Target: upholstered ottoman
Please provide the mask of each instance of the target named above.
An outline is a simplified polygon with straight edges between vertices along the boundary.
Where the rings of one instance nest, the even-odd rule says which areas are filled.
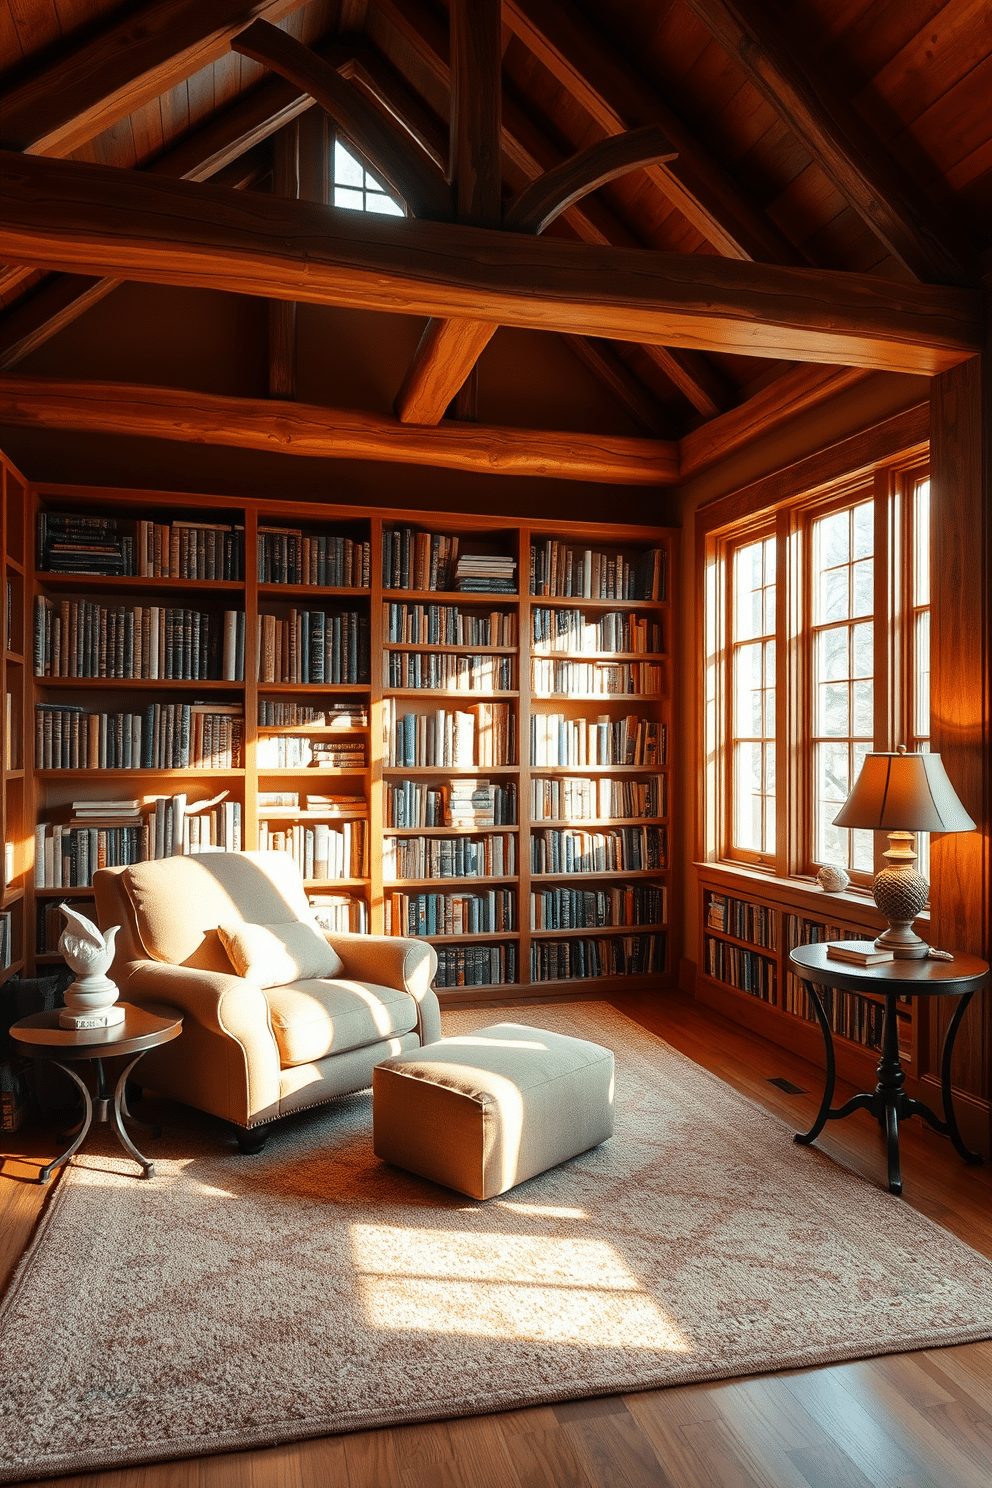
[[[379,1158],[477,1199],[488,1199],[608,1139],[613,1133],[614,1058],[611,1051],[590,1042],[510,1022],[439,1041],[382,1062],[373,1071],[374,1151]]]

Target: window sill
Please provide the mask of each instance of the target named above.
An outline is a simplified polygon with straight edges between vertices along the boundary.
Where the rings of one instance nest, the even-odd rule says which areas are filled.
[[[738,864],[695,862],[700,884],[719,890],[762,899],[780,906],[820,917],[846,921],[884,929],[887,922],[875,905],[869,890],[848,889],[839,893],[827,893],[809,878],[784,878]],[[928,908],[916,919],[915,924],[929,924]]]

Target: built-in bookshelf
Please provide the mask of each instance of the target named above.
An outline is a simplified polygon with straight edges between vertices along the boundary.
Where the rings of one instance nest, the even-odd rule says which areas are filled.
[[[480,989],[564,993],[577,978],[610,989],[672,984],[675,960],[668,929],[677,892],[671,878],[672,595],[676,534],[661,529],[587,525],[552,532],[548,523],[326,505],[17,483],[5,530],[13,539],[18,682],[14,730],[21,760],[4,792],[22,813],[17,861],[25,903],[7,937],[22,967],[56,959],[59,902],[92,903],[92,874],[101,864],[244,847],[277,847],[295,855],[316,915],[328,929],[426,937],[439,951],[438,987],[449,1000]]]
[[[731,879],[717,870],[701,870],[700,949],[696,972],[696,997],[797,1052],[822,1063],[822,1037],[809,994],[789,968],[789,951],[800,945],[818,942],[873,939],[884,925],[870,900],[824,894],[814,887],[778,886],[777,893],[759,882],[731,885]],[[864,1079],[864,1062],[878,1063],[885,1000],[879,995],[843,993],[821,986],[819,992],[836,1041],[838,1068]],[[915,1062],[916,1038],[912,1000],[900,998],[897,1013],[901,1057],[910,1069]]]

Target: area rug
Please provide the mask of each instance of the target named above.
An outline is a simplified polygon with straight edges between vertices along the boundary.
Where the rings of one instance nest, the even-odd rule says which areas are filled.
[[[371,1094],[349,1097],[286,1121],[256,1158],[224,1146],[220,1125],[185,1112],[155,1145],[158,1177],[146,1183],[109,1143],[76,1159],[9,1291],[0,1319],[0,1479],[7,1481],[217,1452],[390,1424],[446,1418],[992,1337],[992,1264],[912,1209],[813,1150],[795,1146],[790,1129],[605,1004],[518,1008],[514,1020],[610,1045],[617,1057],[617,1134],[603,1146],[488,1202],[476,1202],[379,1163],[371,1150]],[[447,1013],[447,1033],[504,1021],[499,1011]]]

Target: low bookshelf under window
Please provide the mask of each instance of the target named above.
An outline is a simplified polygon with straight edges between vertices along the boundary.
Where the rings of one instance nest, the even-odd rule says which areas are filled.
[[[757,876],[743,888],[740,875],[723,875],[718,868],[700,870],[700,947],[696,977],[696,997],[724,1013],[815,1062],[822,1063],[822,1035],[808,994],[789,968],[789,952],[797,946],[820,942],[873,939],[883,926],[870,900],[826,895],[815,888],[799,889],[763,883]],[[819,989],[836,1042],[838,1069],[863,1082],[866,1061],[878,1062],[884,1006],[882,997]],[[902,998],[898,1010],[900,1054],[908,1068],[915,1062],[916,1036],[912,1001]]]

